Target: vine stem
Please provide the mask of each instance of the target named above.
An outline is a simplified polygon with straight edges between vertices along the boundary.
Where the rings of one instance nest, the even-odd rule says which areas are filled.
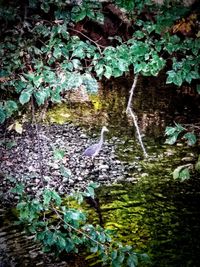
[[[133,95],[135,88],[137,84],[138,76],[138,74],[136,74],[136,75],[133,82],[130,92],[130,94],[126,110],[127,115],[128,114],[130,114],[131,118],[132,117],[137,134],[140,145],[143,151],[144,156],[147,157],[148,155],[142,141],[142,137],[141,136],[139,127],[137,121],[136,117],[131,107],[132,99],[133,99]]]

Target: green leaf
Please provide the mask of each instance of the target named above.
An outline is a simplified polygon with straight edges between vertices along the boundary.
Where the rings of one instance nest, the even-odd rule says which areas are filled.
[[[36,100],[36,101],[39,106],[44,104],[46,99],[50,96],[50,91],[47,89],[41,89],[38,91],[34,92],[34,96]]]
[[[28,102],[30,101],[31,96],[31,92],[27,91],[22,91],[19,98],[20,103],[23,105]]]
[[[61,198],[58,193],[54,190],[52,191],[51,192],[51,198],[54,199],[57,206],[60,206],[62,202]]]
[[[78,47],[73,51],[72,56],[73,57],[77,57],[81,59],[83,59],[85,57],[85,53],[82,47]]]
[[[39,75],[38,76],[34,76],[33,81],[34,84],[37,88],[40,87],[40,86],[43,81],[43,77]]]
[[[66,241],[65,238],[59,235],[57,238],[57,245],[61,248],[59,249],[63,249],[61,250],[65,249],[66,245]]]
[[[5,119],[6,119],[6,115],[3,109],[0,107],[0,122],[1,124],[4,123]]]
[[[6,112],[6,116],[9,117],[13,114],[13,112],[17,110],[18,108],[17,103],[15,101],[9,100],[7,102],[6,100],[4,107]]]
[[[183,80],[182,76],[180,72],[177,72],[175,76],[174,76],[172,81],[175,85],[180,86],[182,85],[183,81]]]
[[[168,127],[170,126],[166,127],[165,131],[165,135],[169,135],[167,136],[172,135],[177,131],[177,128],[175,127]]]
[[[111,257],[112,261],[116,259],[117,257],[117,253],[118,255],[117,250],[113,250],[111,253]]]
[[[90,182],[88,186],[94,188],[95,189],[99,187],[100,185],[100,184],[93,182],[91,182],[91,184]]]
[[[173,145],[177,140],[179,134],[180,133],[176,132],[168,138],[166,139],[165,144]]]
[[[25,188],[23,184],[21,183],[18,184],[13,188],[10,190],[12,193],[17,193],[15,194],[22,195],[23,193]]]
[[[44,1],[43,1],[41,5],[41,9],[46,13],[48,13],[50,9],[49,3]]]
[[[55,160],[59,160],[63,159],[64,155],[65,155],[65,151],[60,149],[55,149],[53,152],[53,156]]]
[[[94,188],[89,186],[85,189],[87,190],[84,192],[84,196],[90,197],[93,198],[95,197]]]
[[[187,133],[183,136],[187,141],[188,145],[191,146],[195,144],[196,144],[197,140],[196,135],[193,133],[189,132]]]
[[[43,197],[43,202],[44,206],[48,206],[51,200],[52,195],[50,190],[46,190],[48,189],[44,190]]]
[[[81,70],[82,69],[82,65],[80,60],[75,58],[76,59],[72,59],[72,62],[74,69]]]
[[[55,47],[53,52],[53,56],[57,59],[58,59],[62,56],[62,52],[60,47]]]
[[[127,266],[132,267],[136,267],[138,264],[138,259],[137,255],[134,254],[130,254],[127,260]]]
[[[176,168],[173,172],[173,177],[175,180],[178,179],[182,181],[186,180],[190,178],[189,168],[187,168],[191,165],[189,164],[187,165],[183,165]]]
[[[95,66],[95,70],[98,77],[101,77],[104,71],[103,65],[101,64],[99,64]]]
[[[67,253],[71,252],[74,248],[74,244],[72,240],[70,238],[66,238],[65,242],[66,241],[65,249]]]
[[[116,259],[112,261],[111,266],[114,267],[121,267],[121,263],[117,261],[119,260]]]
[[[104,75],[108,80],[112,75],[112,68],[110,66],[106,66],[105,64],[105,69],[106,69],[104,73]]]
[[[83,8],[81,8],[76,6],[74,7],[73,8],[71,12],[72,14],[72,20],[74,20],[76,22],[83,20],[86,16],[87,14],[86,15],[86,10]]]

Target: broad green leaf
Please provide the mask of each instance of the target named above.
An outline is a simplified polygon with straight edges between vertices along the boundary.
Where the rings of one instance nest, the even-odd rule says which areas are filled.
[[[5,119],[6,119],[6,115],[3,109],[0,107],[0,122],[1,124],[4,123]]]
[[[44,189],[43,198],[43,202],[44,206],[50,205],[49,204],[51,200],[51,196],[52,197],[51,191],[46,189],[45,191]]]
[[[135,74],[140,72],[143,68],[143,65],[141,64],[136,63],[135,65],[134,63],[134,72]]]
[[[177,128],[175,127],[171,127],[167,126],[165,130],[165,135],[168,135],[169,136],[174,134],[177,130]]]
[[[105,69],[106,69],[104,73],[104,75],[108,80],[112,75],[112,68],[110,66],[106,66],[105,64]]]
[[[178,86],[181,86],[183,82],[183,78],[180,72],[176,73],[176,75],[173,80],[173,83]]]
[[[197,141],[196,135],[193,133],[189,132],[187,133],[183,136],[187,141],[188,145],[190,146],[194,145]]]
[[[103,65],[101,64],[99,64],[95,66],[95,70],[98,77],[101,77],[104,71]]]
[[[41,89],[39,90],[35,92],[34,91],[34,96],[36,100],[36,101],[39,106],[44,104],[46,99],[50,96],[50,90],[48,89]]]
[[[165,144],[173,145],[177,140],[179,133],[177,132],[176,131],[173,135],[169,136],[170,137],[166,139]]]
[[[71,61],[75,70],[78,69],[76,70],[81,70],[82,69],[82,65],[80,60],[75,58],[76,59],[72,59],[72,61]]]
[[[23,193],[25,188],[23,184],[21,183],[18,184],[13,188],[10,190],[12,193],[17,193],[15,194],[22,195]]]
[[[117,250],[113,250],[111,253],[111,259],[114,260],[117,258],[117,253],[118,255]]]
[[[13,114],[13,112],[17,110],[18,108],[17,103],[15,101],[9,100],[5,102],[4,107],[6,112],[6,116],[9,117]]]
[[[85,53],[82,47],[78,47],[73,51],[72,56],[73,57],[77,57],[81,59],[83,59],[85,57]]]
[[[92,182],[87,186],[94,188],[95,189],[99,187],[100,185],[100,184],[93,182]]]
[[[45,13],[48,13],[50,8],[48,1],[45,2],[44,0],[41,5],[41,9],[44,10]]]
[[[124,72],[128,70],[127,63],[127,61],[123,59],[119,59],[118,62],[118,64],[117,64],[120,71]]]
[[[183,165],[176,168],[173,172],[173,177],[176,181],[178,179],[182,181],[186,180],[190,178],[189,168],[187,168],[191,165],[189,164],[187,165]]]
[[[31,92],[27,91],[22,91],[19,98],[20,103],[23,105],[28,102],[30,101],[31,96]]]
[[[116,259],[112,261],[111,266],[114,267],[121,267],[121,263],[117,261],[119,260]]]
[[[34,76],[33,81],[34,85],[38,88],[41,84],[43,81],[43,77],[40,75],[36,76]]]
[[[132,267],[136,267],[138,264],[138,259],[137,255],[131,254],[130,254],[127,260],[127,266]]]
[[[66,242],[65,238],[59,235],[57,238],[57,244],[60,248],[61,249],[63,250],[64,248],[65,250]]]
[[[54,190],[52,191],[51,192],[51,198],[55,200],[56,205],[60,206],[62,202],[61,198],[58,193]]]
[[[86,191],[84,193],[85,196],[89,197],[94,198],[95,194],[94,192],[94,188],[89,186],[86,188]]]
[[[58,59],[62,56],[62,52],[60,47],[55,47],[53,52],[53,56],[57,59]]]
[[[66,241],[65,249],[67,253],[71,252],[74,248],[74,244],[72,239],[68,238],[67,237],[65,241]]]
[[[51,101],[54,103],[60,103],[61,101],[61,96],[58,92],[54,92],[54,90],[51,94]]]
[[[76,6],[72,9],[71,14],[72,12],[72,20],[74,20],[76,22],[83,20],[87,14],[86,15],[86,11],[83,7],[82,9]]]
[[[167,71],[167,75],[168,75],[166,82],[166,84],[168,84],[173,83],[173,82],[175,78],[176,74],[174,70],[170,70],[172,71]]]

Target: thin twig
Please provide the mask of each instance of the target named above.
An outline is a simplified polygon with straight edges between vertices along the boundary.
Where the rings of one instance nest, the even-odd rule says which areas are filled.
[[[96,45],[101,55],[102,55],[102,53],[101,48],[105,48],[105,46],[99,45],[97,42],[90,38],[86,35],[80,31],[76,30],[72,28],[68,28],[68,29],[80,34]]]
[[[132,107],[131,106],[133,96],[134,90],[136,86],[138,78],[138,74],[137,74],[134,79],[134,81],[131,88],[130,93],[130,94],[127,106],[126,112],[128,113],[128,109]]]
[[[130,93],[130,94],[126,110],[127,115],[129,112],[133,120],[136,130],[139,142],[142,149],[145,157],[149,156],[148,155],[143,144],[142,139],[139,128],[139,126],[138,126],[136,117],[133,111],[132,110],[131,106],[134,90],[136,86],[138,78],[138,74],[137,74],[134,79],[134,81],[131,88]]]

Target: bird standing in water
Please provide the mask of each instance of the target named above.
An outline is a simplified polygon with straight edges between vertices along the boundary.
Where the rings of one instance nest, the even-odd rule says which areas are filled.
[[[83,155],[86,156],[93,158],[92,159],[93,161],[93,159],[100,151],[102,147],[104,141],[103,138],[104,132],[108,132],[109,131],[106,126],[103,126],[101,132],[101,134],[99,142],[90,146],[84,151]]]

